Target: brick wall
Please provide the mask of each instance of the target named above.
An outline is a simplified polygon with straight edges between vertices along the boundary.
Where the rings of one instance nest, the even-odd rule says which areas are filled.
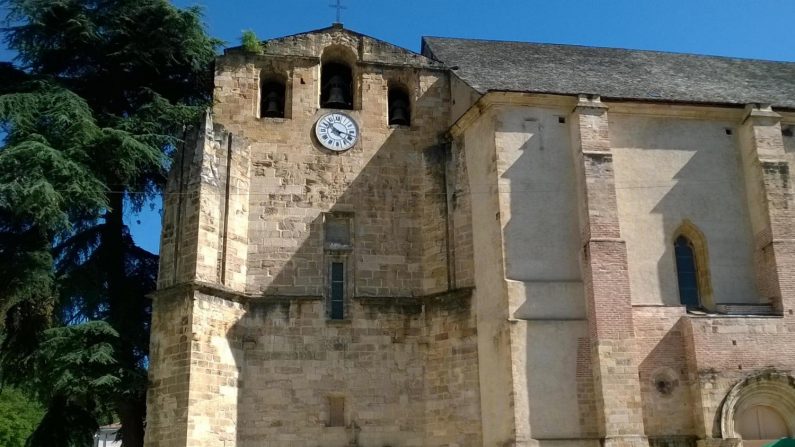
[[[685,436],[694,434],[693,412],[689,408],[693,399],[691,395],[691,376],[687,359],[686,340],[683,326],[687,324],[684,307],[639,306],[633,308],[633,321],[638,350],[637,354],[638,372],[642,394],[644,430],[649,437],[670,436]]]

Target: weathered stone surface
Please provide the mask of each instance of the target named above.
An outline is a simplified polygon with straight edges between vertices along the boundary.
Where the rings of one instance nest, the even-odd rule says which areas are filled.
[[[738,447],[738,432],[730,418],[759,401],[795,421],[795,228],[791,165],[795,160],[795,114],[756,103],[746,108],[611,101],[598,96],[478,91],[441,63],[337,26],[266,42],[263,55],[252,55],[233,48],[217,60],[213,110],[179,150],[165,191],[160,273],[154,301],[146,447],[363,446]],[[313,124],[330,110],[319,108],[321,65],[330,61],[347,63],[353,71],[353,110],[345,111],[359,124],[360,140],[347,152],[325,151],[313,137]],[[698,280],[709,281],[709,313],[680,306],[673,242],[683,227],[703,238]],[[274,79],[285,81],[285,118],[260,118],[260,84]],[[397,82],[411,94],[411,126],[388,126],[388,90]],[[344,319],[330,319],[331,263],[343,264]],[[753,395],[773,389],[783,396],[781,403]]]

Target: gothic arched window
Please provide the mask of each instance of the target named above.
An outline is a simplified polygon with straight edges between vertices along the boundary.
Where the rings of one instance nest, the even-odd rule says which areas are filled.
[[[678,281],[679,293],[681,303],[689,308],[694,308],[699,307],[701,303],[698,280],[698,273],[696,265],[696,260],[695,251],[692,243],[687,237],[680,235],[676,240],[674,245],[676,262],[676,269]]]
[[[686,219],[675,233],[674,246],[675,260],[680,302],[688,308],[705,308],[709,310],[714,310],[708,266],[709,262],[706,240],[704,234],[693,224]]]
[[[335,62],[330,62],[322,64],[321,75],[321,89],[320,106],[324,108],[345,109],[349,110],[353,108],[353,78],[351,68],[346,64]]]

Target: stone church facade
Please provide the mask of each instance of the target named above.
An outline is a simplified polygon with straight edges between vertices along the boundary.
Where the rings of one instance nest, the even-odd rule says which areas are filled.
[[[213,110],[178,152],[165,193],[159,283],[154,298],[146,447],[315,446],[756,447],[772,439],[795,436],[795,233],[792,165],[795,161],[795,64],[612,49],[425,37],[420,55],[337,26],[266,41],[261,55],[231,48],[217,59]],[[346,129],[335,125],[341,117],[354,123]]]

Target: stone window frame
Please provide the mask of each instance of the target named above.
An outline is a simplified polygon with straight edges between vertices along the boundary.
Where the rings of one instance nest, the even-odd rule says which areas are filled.
[[[678,228],[674,232],[670,243],[673,247],[680,237],[686,238],[690,243],[693,250],[694,260],[697,276],[697,284],[699,295],[699,303],[704,309],[711,310],[715,310],[715,305],[711,283],[711,276],[709,266],[709,255],[707,242],[704,233],[694,224],[689,219],[684,219]],[[679,278],[675,249],[672,252],[675,273],[677,278],[677,289],[679,302],[681,303],[681,295],[679,291],[678,277]]]
[[[766,370],[751,375],[740,381],[731,389],[724,400],[721,410],[721,435],[723,439],[739,439],[740,437],[736,430],[735,417],[753,406],[764,406],[771,407],[779,413],[787,424],[790,436],[795,436],[795,378],[784,372],[773,370]]]
[[[347,416],[348,408],[346,396],[341,393],[331,393],[326,396],[327,412],[327,418],[326,427],[346,427]]]
[[[324,297],[327,321],[344,322],[349,321],[350,313],[350,305],[354,283],[353,270],[353,254],[355,241],[354,236],[354,213],[350,212],[341,212],[334,211],[323,213],[323,232],[322,237],[324,249],[324,260],[323,264],[324,268]],[[331,271],[333,263],[343,263],[344,284],[343,289],[343,319],[331,319],[332,311],[331,293],[332,285]],[[336,219],[348,219],[348,230],[350,234],[350,245],[346,246],[330,245],[326,243],[326,234],[325,223],[329,217]]]
[[[345,322],[350,320],[350,302],[352,278],[351,271],[350,253],[346,252],[325,252],[324,271],[325,282],[324,293],[324,297],[327,321]],[[332,318],[332,277],[331,272],[333,263],[342,263],[343,277],[342,318]]]
[[[259,72],[256,102],[255,107],[255,117],[258,119],[279,122],[284,120],[288,120],[292,118],[292,86],[289,81],[291,78],[290,73],[285,72],[271,68],[261,68]],[[262,97],[264,84],[276,82],[282,85],[284,89],[284,108],[282,117],[262,117]]]

